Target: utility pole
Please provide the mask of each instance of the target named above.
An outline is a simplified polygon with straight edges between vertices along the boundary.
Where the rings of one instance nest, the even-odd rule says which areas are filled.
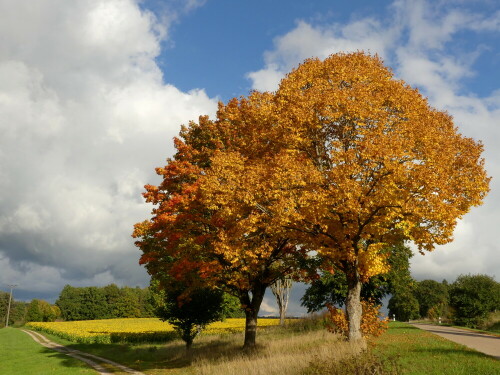
[[[12,292],[13,288],[17,287],[17,285],[15,284],[8,284],[8,286],[10,289],[10,294],[8,306],[7,312],[6,325],[4,326],[8,327],[10,311],[12,296]]]

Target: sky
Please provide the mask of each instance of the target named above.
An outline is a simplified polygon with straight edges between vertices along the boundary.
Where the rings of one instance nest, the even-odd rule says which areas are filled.
[[[412,258],[412,273],[415,278],[453,281],[458,275],[484,273],[500,280],[500,247],[496,233],[500,219],[500,148],[497,144],[500,134],[500,2],[496,0],[376,0],[331,1],[269,0],[238,1],[230,0],[0,0],[0,290],[8,290],[7,284],[18,284],[13,295],[22,300],[41,298],[54,302],[64,285],[82,286],[115,284],[146,287],[150,279],[138,262],[140,254],[131,237],[134,223],[150,218],[151,207],[141,197],[144,184],[159,182],[154,170],[173,154],[173,139],[182,125],[205,114],[214,117],[218,102],[247,94],[252,90],[275,90],[284,75],[308,57],[324,58],[333,53],[362,50],[380,56],[396,75],[428,97],[431,105],[452,115],[461,134],[484,142],[486,167],[491,179],[491,190],[481,207],[474,208],[458,223],[453,241],[424,256],[417,254]],[[305,287],[296,285],[292,292],[289,314],[304,314],[299,301]],[[262,314],[276,313],[276,304],[268,294],[262,306]]]

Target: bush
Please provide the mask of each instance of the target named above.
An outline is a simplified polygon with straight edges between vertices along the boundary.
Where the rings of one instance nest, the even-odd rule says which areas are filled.
[[[361,331],[364,338],[374,337],[378,337],[388,329],[388,318],[380,319],[379,314],[380,306],[375,305],[372,301],[362,301],[362,310]],[[327,329],[332,332],[341,334],[343,336],[348,337],[348,323],[347,318],[343,310],[327,305],[330,314],[327,321]]]

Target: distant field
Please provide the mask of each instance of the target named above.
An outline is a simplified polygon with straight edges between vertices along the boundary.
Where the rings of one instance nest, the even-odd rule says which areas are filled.
[[[171,325],[156,318],[139,318],[137,319],[114,319],[98,320],[63,322],[33,322],[26,325],[29,328],[44,332],[50,333],[74,342],[85,343],[140,342],[152,342],[167,341],[177,337]],[[209,325],[201,334],[224,334],[244,331],[245,319],[228,319],[223,322],[216,322]],[[259,319],[259,327],[275,326],[279,324],[279,319]]]

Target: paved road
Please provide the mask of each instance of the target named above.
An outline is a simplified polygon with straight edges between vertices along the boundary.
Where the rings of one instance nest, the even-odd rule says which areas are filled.
[[[444,326],[431,325],[427,324],[413,323],[413,326],[426,330],[452,341],[466,346],[491,356],[500,361],[500,337],[489,335],[467,330]]]
[[[37,332],[25,329],[21,330],[26,333],[38,343],[43,346],[75,358],[84,362],[96,370],[101,375],[113,374],[117,369],[129,374],[138,375],[146,375],[141,372],[135,370],[122,365],[104,358],[66,347],[51,341],[41,334]],[[100,364],[104,363],[112,369],[109,370]]]

